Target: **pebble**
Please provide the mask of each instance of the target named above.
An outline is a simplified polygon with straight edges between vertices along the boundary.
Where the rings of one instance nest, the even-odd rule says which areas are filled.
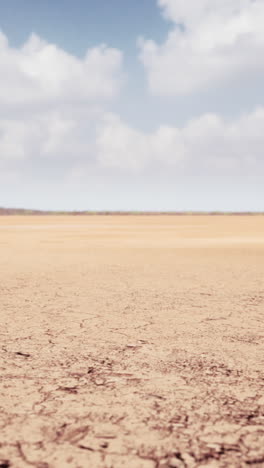
[[[101,386],[105,384],[105,380],[101,378],[97,378],[96,380],[95,378],[95,384],[99,386]]]
[[[169,468],[184,468],[185,465],[184,464],[182,461],[175,457],[173,457],[169,459],[168,464]]]

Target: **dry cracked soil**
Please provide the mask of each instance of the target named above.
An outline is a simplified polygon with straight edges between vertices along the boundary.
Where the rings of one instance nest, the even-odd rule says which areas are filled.
[[[111,468],[264,467],[264,216],[120,216],[54,217],[0,217],[0,308],[1,312],[0,468]]]

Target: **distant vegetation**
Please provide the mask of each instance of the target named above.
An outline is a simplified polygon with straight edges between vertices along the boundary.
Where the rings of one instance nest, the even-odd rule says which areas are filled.
[[[51,211],[33,210],[17,208],[0,208],[0,216],[8,216],[17,215],[32,216],[59,215],[88,216],[97,215],[121,215],[125,216],[142,215],[175,215],[179,216],[194,215],[209,215],[213,216],[220,215],[228,215],[226,216],[235,215],[264,215],[264,212],[228,212],[214,211],[210,212],[200,211],[163,211],[165,212],[151,211]]]

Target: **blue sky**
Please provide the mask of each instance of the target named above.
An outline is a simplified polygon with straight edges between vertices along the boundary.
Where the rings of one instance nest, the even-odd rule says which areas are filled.
[[[165,38],[168,28],[168,23],[163,20],[157,7],[155,0],[141,0],[132,2],[124,0],[78,0],[74,2],[70,0],[47,0],[43,1],[29,0],[10,0],[6,2],[1,2],[0,10],[1,14],[1,28],[8,36],[12,45],[19,45],[24,42],[33,30],[50,42],[54,42],[68,51],[77,55],[83,55],[88,47],[104,42],[110,46],[119,48],[121,46],[134,56],[136,52],[136,43],[137,37],[144,34],[161,40]]]
[[[263,186],[264,110],[263,80],[264,76],[264,35],[261,20],[264,14],[263,0],[231,0],[225,3],[214,0],[136,0],[132,2],[124,0],[64,0],[56,1],[10,0],[0,4],[0,206],[21,206],[46,209],[199,210],[263,210],[264,190]]]

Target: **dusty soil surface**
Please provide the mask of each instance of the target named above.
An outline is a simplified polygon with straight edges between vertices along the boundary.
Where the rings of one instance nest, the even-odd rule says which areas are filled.
[[[0,217],[0,308],[1,312],[0,467],[77,468],[108,468],[231,467],[264,467],[264,217],[143,217],[92,217]]]

